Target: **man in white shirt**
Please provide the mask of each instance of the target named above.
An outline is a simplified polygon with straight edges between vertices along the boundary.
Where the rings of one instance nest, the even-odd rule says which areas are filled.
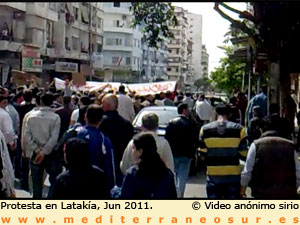
[[[143,116],[142,121],[142,131],[149,131],[153,132],[153,136],[155,139],[157,147],[157,151],[161,158],[169,169],[174,173],[174,161],[172,152],[169,144],[167,140],[163,137],[157,135],[156,132],[158,127],[158,123],[159,119],[157,115],[153,113],[148,113]],[[122,160],[120,164],[121,171],[125,176],[127,169],[129,169],[135,163],[135,159],[133,145],[133,140],[131,140],[124,151]]]
[[[212,118],[213,111],[211,106],[205,99],[205,95],[203,94],[201,95],[200,95],[199,99],[196,104],[196,112],[200,120],[202,121],[203,125],[209,123]]]
[[[4,88],[0,87],[0,131],[2,132],[6,142],[9,145],[10,149],[10,150],[14,150],[16,146],[16,142],[17,136],[16,136],[13,128],[13,124],[11,119],[7,111],[6,112],[6,108],[8,104],[8,97],[7,92]]]
[[[121,85],[119,88],[119,94],[117,95],[118,99],[118,108],[117,110],[122,117],[131,122],[132,122],[135,116],[134,107],[131,99],[129,96],[125,95],[125,86]]]

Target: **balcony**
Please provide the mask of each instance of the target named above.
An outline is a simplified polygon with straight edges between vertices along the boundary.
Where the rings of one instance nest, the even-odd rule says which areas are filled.
[[[104,45],[103,48],[103,50],[110,51],[127,51],[132,52],[133,48],[129,46],[115,45]]]
[[[106,13],[111,14],[120,14],[127,15],[131,15],[131,11],[130,13],[129,9],[125,8],[109,7],[103,7],[103,11]]]
[[[28,4],[26,10],[26,14],[28,15],[32,15],[40,17],[46,19],[56,22],[58,21],[58,13],[50,10],[45,6],[46,5],[42,6],[37,3],[26,3]]]
[[[123,33],[132,34],[133,33],[133,29],[132,29],[128,27],[104,27],[103,30],[105,32],[110,32],[119,33]]]
[[[26,10],[26,2],[21,3],[19,2],[20,3],[14,2],[2,2],[1,1],[0,6],[5,6],[13,9],[18,10],[25,12]]]
[[[7,51],[16,52],[20,52],[23,45],[22,43],[16,42],[12,42],[5,40],[0,40],[0,51]]]

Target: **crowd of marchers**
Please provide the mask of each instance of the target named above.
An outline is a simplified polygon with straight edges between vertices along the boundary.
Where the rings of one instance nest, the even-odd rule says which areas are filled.
[[[199,157],[206,170],[206,190],[208,198],[245,198],[247,186],[251,188],[251,196],[258,198],[297,198],[297,190],[300,184],[300,167],[297,152],[299,144],[295,143],[296,137],[294,122],[297,110],[297,103],[292,92],[289,106],[295,114],[285,118],[280,117],[280,107],[274,103],[268,106],[267,87],[263,86],[260,92],[248,102],[245,93],[234,93],[229,102],[216,105],[203,94],[169,92],[152,95],[141,96],[122,84],[117,93],[108,85],[95,92],[75,92],[71,90],[71,82],[65,80],[65,90],[57,90],[54,85],[42,89],[33,82],[29,85],[0,87],[0,194],[2,199],[16,198],[15,183],[19,181],[22,189],[31,193],[33,198],[76,199],[108,199],[112,198],[139,199],[168,199],[183,198],[192,163],[195,158]],[[158,134],[160,117],[154,112],[143,113],[141,126],[138,131],[133,127],[132,122],[138,113],[149,106],[171,106],[177,108],[178,115],[168,122],[163,136]],[[46,194],[44,187],[46,175],[49,177],[50,187]]]

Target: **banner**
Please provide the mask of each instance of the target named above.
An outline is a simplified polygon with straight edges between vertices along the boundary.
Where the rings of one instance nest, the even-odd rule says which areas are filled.
[[[4,224],[11,224],[15,225],[22,224],[40,224],[51,225],[56,224],[60,225],[65,224],[113,224],[117,225],[122,224],[159,225],[167,225],[176,224],[180,225],[191,224],[206,224],[210,225],[217,224],[233,224],[237,225],[248,224],[248,225],[259,224],[263,225],[270,224],[282,224],[291,225],[300,223],[299,208],[299,201],[293,200],[274,200],[270,201],[262,200],[238,200],[232,201],[222,200],[62,200],[51,200],[28,200],[0,201],[0,207],[1,211],[0,222]]]
[[[63,62],[56,61],[55,64],[55,71],[58,72],[77,73],[78,71],[78,65],[77,63]]]
[[[161,92],[168,92],[166,91],[174,92],[175,90],[176,85],[176,81],[165,81],[163,82],[144,83],[128,84],[122,84],[126,87],[128,87],[131,91],[135,91],[138,95],[158,94]],[[87,80],[86,85],[78,87],[75,86],[75,85],[70,88],[74,91],[96,91],[108,84],[110,84],[112,88],[118,90],[118,89],[121,84],[122,83],[116,82],[100,82],[88,81]],[[63,90],[65,87],[65,81],[61,80],[62,79],[55,78],[55,81],[56,89]]]
[[[28,72],[42,72],[43,64],[43,60],[41,59],[32,58],[28,57],[22,57],[22,70]]]

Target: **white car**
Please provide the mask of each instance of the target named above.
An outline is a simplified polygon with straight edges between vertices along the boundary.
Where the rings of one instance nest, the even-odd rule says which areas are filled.
[[[171,120],[179,115],[177,111],[177,107],[171,106],[150,106],[142,109],[136,116],[133,122],[133,125],[135,129],[136,134],[142,125],[142,118],[145,114],[150,113],[155,113],[159,118],[159,127],[157,133],[158,135],[163,136],[165,135],[166,129],[167,126],[170,121]]]

